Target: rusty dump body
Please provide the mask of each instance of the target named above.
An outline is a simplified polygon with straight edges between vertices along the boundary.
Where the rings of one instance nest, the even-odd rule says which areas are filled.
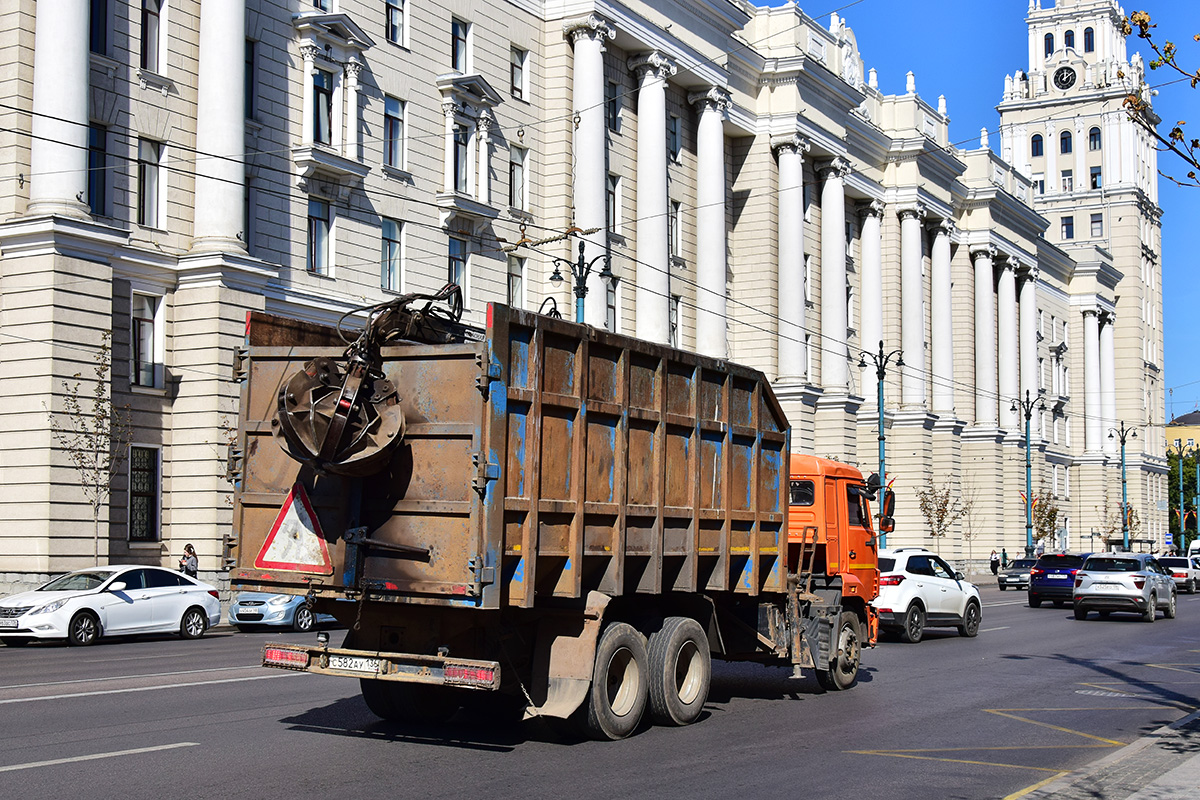
[[[318,359],[340,360],[347,346],[332,330],[251,313],[242,357],[241,465],[235,507],[234,589],[306,594],[317,610],[335,614],[352,628],[344,647],[269,646],[265,664],[362,678],[369,706],[385,717],[404,704],[377,687],[394,683],[506,690],[540,714],[565,717],[587,700],[600,633],[621,620],[649,637],[671,619],[693,620],[704,633],[703,649],[725,658],[770,661],[831,672],[841,647],[835,630],[848,608],[865,635],[870,631],[866,601],[842,604],[842,577],[814,560],[817,542],[788,531],[790,429],[765,377],[749,368],[498,305],[489,308],[487,331],[449,343],[402,341],[380,348],[376,398],[395,390],[403,438],[373,475],[341,475],[289,453],[277,416],[295,402],[286,386]],[[329,563],[281,566],[267,558],[286,500],[300,492],[306,499]]]

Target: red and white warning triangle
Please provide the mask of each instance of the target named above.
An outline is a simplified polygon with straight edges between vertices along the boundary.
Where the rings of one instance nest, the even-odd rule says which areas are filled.
[[[333,567],[326,541],[320,530],[319,523],[304,489],[300,483],[295,483],[289,493],[271,530],[254,562],[255,568],[328,575],[333,573]]]

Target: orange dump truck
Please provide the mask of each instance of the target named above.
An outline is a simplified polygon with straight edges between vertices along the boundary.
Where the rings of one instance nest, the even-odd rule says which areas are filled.
[[[712,657],[810,669],[826,689],[847,689],[857,678],[861,646],[874,642],[876,623],[869,605],[877,580],[869,488],[857,469],[818,458],[790,456],[790,429],[765,377],[745,367],[499,305],[490,307],[485,331],[462,325],[454,286],[433,297],[409,295],[367,310],[368,324],[351,334],[256,313],[248,317],[246,346],[234,366],[242,388],[239,443],[230,463],[235,482],[235,535],[230,542],[233,589],[304,595],[315,611],[333,614],[350,629],[344,643],[268,644],[263,666],[358,678],[368,707],[382,718],[429,722],[483,707],[575,721],[596,738],[617,739],[632,734],[645,714],[661,725],[695,722],[708,697]]]

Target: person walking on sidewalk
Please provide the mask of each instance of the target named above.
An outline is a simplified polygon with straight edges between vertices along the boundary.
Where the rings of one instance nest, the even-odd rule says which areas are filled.
[[[1001,569],[1007,569],[1009,564],[1009,559],[1006,548],[1002,548],[1001,553]]]
[[[189,543],[185,545],[183,557],[179,560],[179,571],[190,577],[195,578],[198,573],[198,559],[196,553],[192,544]]]
[[[990,555],[990,565],[993,576],[997,576],[1001,565],[1001,556],[993,549]]]

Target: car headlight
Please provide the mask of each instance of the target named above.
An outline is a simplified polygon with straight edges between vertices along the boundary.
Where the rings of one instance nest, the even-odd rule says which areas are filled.
[[[269,604],[273,606],[281,606],[286,604],[291,601],[292,597],[293,596],[280,594],[272,596],[268,601]]]
[[[68,599],[64,598],[49,603],[30,612],[32,614],[38,614],[49,613],[57,610],[63,606],[68,602]]]

